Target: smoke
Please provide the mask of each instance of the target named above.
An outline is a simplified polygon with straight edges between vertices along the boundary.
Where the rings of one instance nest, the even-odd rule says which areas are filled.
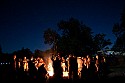
[[[46,65],[49,65],[47,64],[52,63],[51,57],[52,59],[52,53],[44,53],[43,52],[42,57]]]

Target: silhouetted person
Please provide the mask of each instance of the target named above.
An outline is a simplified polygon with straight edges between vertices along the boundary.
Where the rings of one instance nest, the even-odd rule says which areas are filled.
[[[105,79],[107,75],[109,72],[108,65],[106,61],[106,58],[105,57],[101,57],[101,61],[99,65],[99,69],[101,76],[101,78]]]
[[[66,70],[64,71],[68,71],[69,65],[68,66],[68,61],[69,61],[67,57],[66,58],[65,64],[66,66]]]
[[[35,79],[37,72],[37,68],[36,70],[35,63],[34,62],[30,60],[28,64],[30,65],[28,65],[29,67],[29,71],[28,69],[29,73],[30,79]]]
[[[77,79],[78,77],[78,67],[77,58],[76,57],[71,55],[71,57],[69,57],[69,79],[74,78],[72,79]]]
[[[88,71],[86,63],[86,58],[84,58],[83,61],[81,73],[81,79],[83,80],[87,80],[88,75]]]
[[[37,75],[37,79],[42,82],[46,82],[46,78],[47,70],[45,68],[45,64],[42,64],[38,69]]]
[[[92,80],[96,80],[97,78],[96,79],[97,75],[96,77],[96,72],[95,59],[93,58],[91,58],[90,63],[90,67],[89,65],[88,72],[89,76],[88,79]]]
[[[20,64],[20,68],[18,70],[18,79],[24,79],[25,77],[24,78],[25,75],[23,63],[21,60]]]
[[[8,69],[10,76],[11,74],[10,79],[16,79],[18,71],[18,60],[16,56],[17,55],[14,55],[11,60],[10,65],[11,66],[7,69],[7,71]]]
[[[63,71],[63,70],[61,66],[61,59],[57,56],[55,60],[53,62],[54,74],[54,78],[57,79],[62,79]]]

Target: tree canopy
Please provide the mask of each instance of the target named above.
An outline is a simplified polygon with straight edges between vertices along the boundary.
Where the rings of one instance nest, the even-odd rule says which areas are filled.
[[[119,23],[115,23],[112,30],[113,34],[116,36],[116,40],[112,48],[112,50],[117,51],[125,52],[125,41],[124,43],[125,39],[125,8],[124,8],[121,14],[120,22]]]
[[[33,54],[30,50],[29,48],[24,48],[24,47],[20,50],[15,51],[11,54],[18,56],[16,57],[19,58],[23,59],[24,57],[31,58],[31,57]]]
[[[58,29],[58,31],[55,31],[49,28],[44,31],[44,39],[45,44],[53,45],[54,47],[56,44],[56,51],[64,55],[71,54],[73,54],[77,56],[83,56],[87,54],[93,54],[97,51],[105,47],[106,46],[111,44],[110,39],[107,39],[106,41],[105,36],[107,36],[103,34],[99,34],[94,36],[91,28],[87,26],[81,22],[77,19],[73,18],[68,19],[70,20],[61,20],[61,21],[57,23]],[[97,47],[99,49],[94,49]],[[58,33],[61,32],[61,34]]]

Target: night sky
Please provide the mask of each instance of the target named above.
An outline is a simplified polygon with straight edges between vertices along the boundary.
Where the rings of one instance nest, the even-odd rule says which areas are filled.
[[[122,11],[125,1],[125,0],[0,0],[0,42],[2,49],[3,53],[9,53],[22,49],[22,47],[27,48],[29,48],[33,53],[35,49],[45,50],[51,47],[50,46],[45,44],[44,45],[43,35],[44,29],[45,31],[48,27],[55,29],[53,30],[57,30],[57,23],[61,20],[67,20],[71,17],[73,17],[81,21],[86,25],[91,28],[94,33],[102,33],[106,34],[106,38],[112,39],[111,40],[112,44],[114,42],[116,38],[115,37],[112,33],[112,28],[114,24],[115,23],[120,22],[120,15]]]

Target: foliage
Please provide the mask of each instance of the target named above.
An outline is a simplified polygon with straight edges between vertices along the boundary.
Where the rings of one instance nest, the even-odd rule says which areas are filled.
[[[103,50],[103,48],[104,48],[108,45],[109,45],[113,44],[110,42],[110,39],[105,39],[105,37],[106,35],[102,33],[103,34],[96,34],[93,39],[94,43],[96,47],[95,49],[98,50]]]
[[[22,49],[17,51],[13,52],[14,53],[12,54],[17,56],[17,58],[21,58],[22,59],[25,57],[30,58],[33,54],[30,50],[29,48],[25,48],[23,47]]]
[[[124,52],[125,50],[125,41],[124,43],[125,39],[125,8],[124,8],[122,13],[121,14],[121,18],[120,23],[118,23],[114,24],[112,31],[115,36],[116,36],[116,40],[112,48],[112,50],[117,51],[119,51]]]
[[[77,56],[83,56],[87,54],[91,54],[94,53],[99,50],[105,47],[106,46],[111,44],[110,39],[106,40],[104,34],[99,34],[94,37],[91,28],[87,26],[78,20],[74,18],[70,18],[69,20],[65,21],[66,20],[61,20],[61,21],[57,23],[58,29],[58,30],[62,32],[60,35],[55,31],[49,28],[48,29],[44,31],[44,34],[45,44],[50,44],[50,45],[52,44],[57,46],[57,52],[61,53],[63,55],[73,54]],[[95,49],[95,47],[98,47],[98,49]],[[95,39],[98,38],[100,39]]]

